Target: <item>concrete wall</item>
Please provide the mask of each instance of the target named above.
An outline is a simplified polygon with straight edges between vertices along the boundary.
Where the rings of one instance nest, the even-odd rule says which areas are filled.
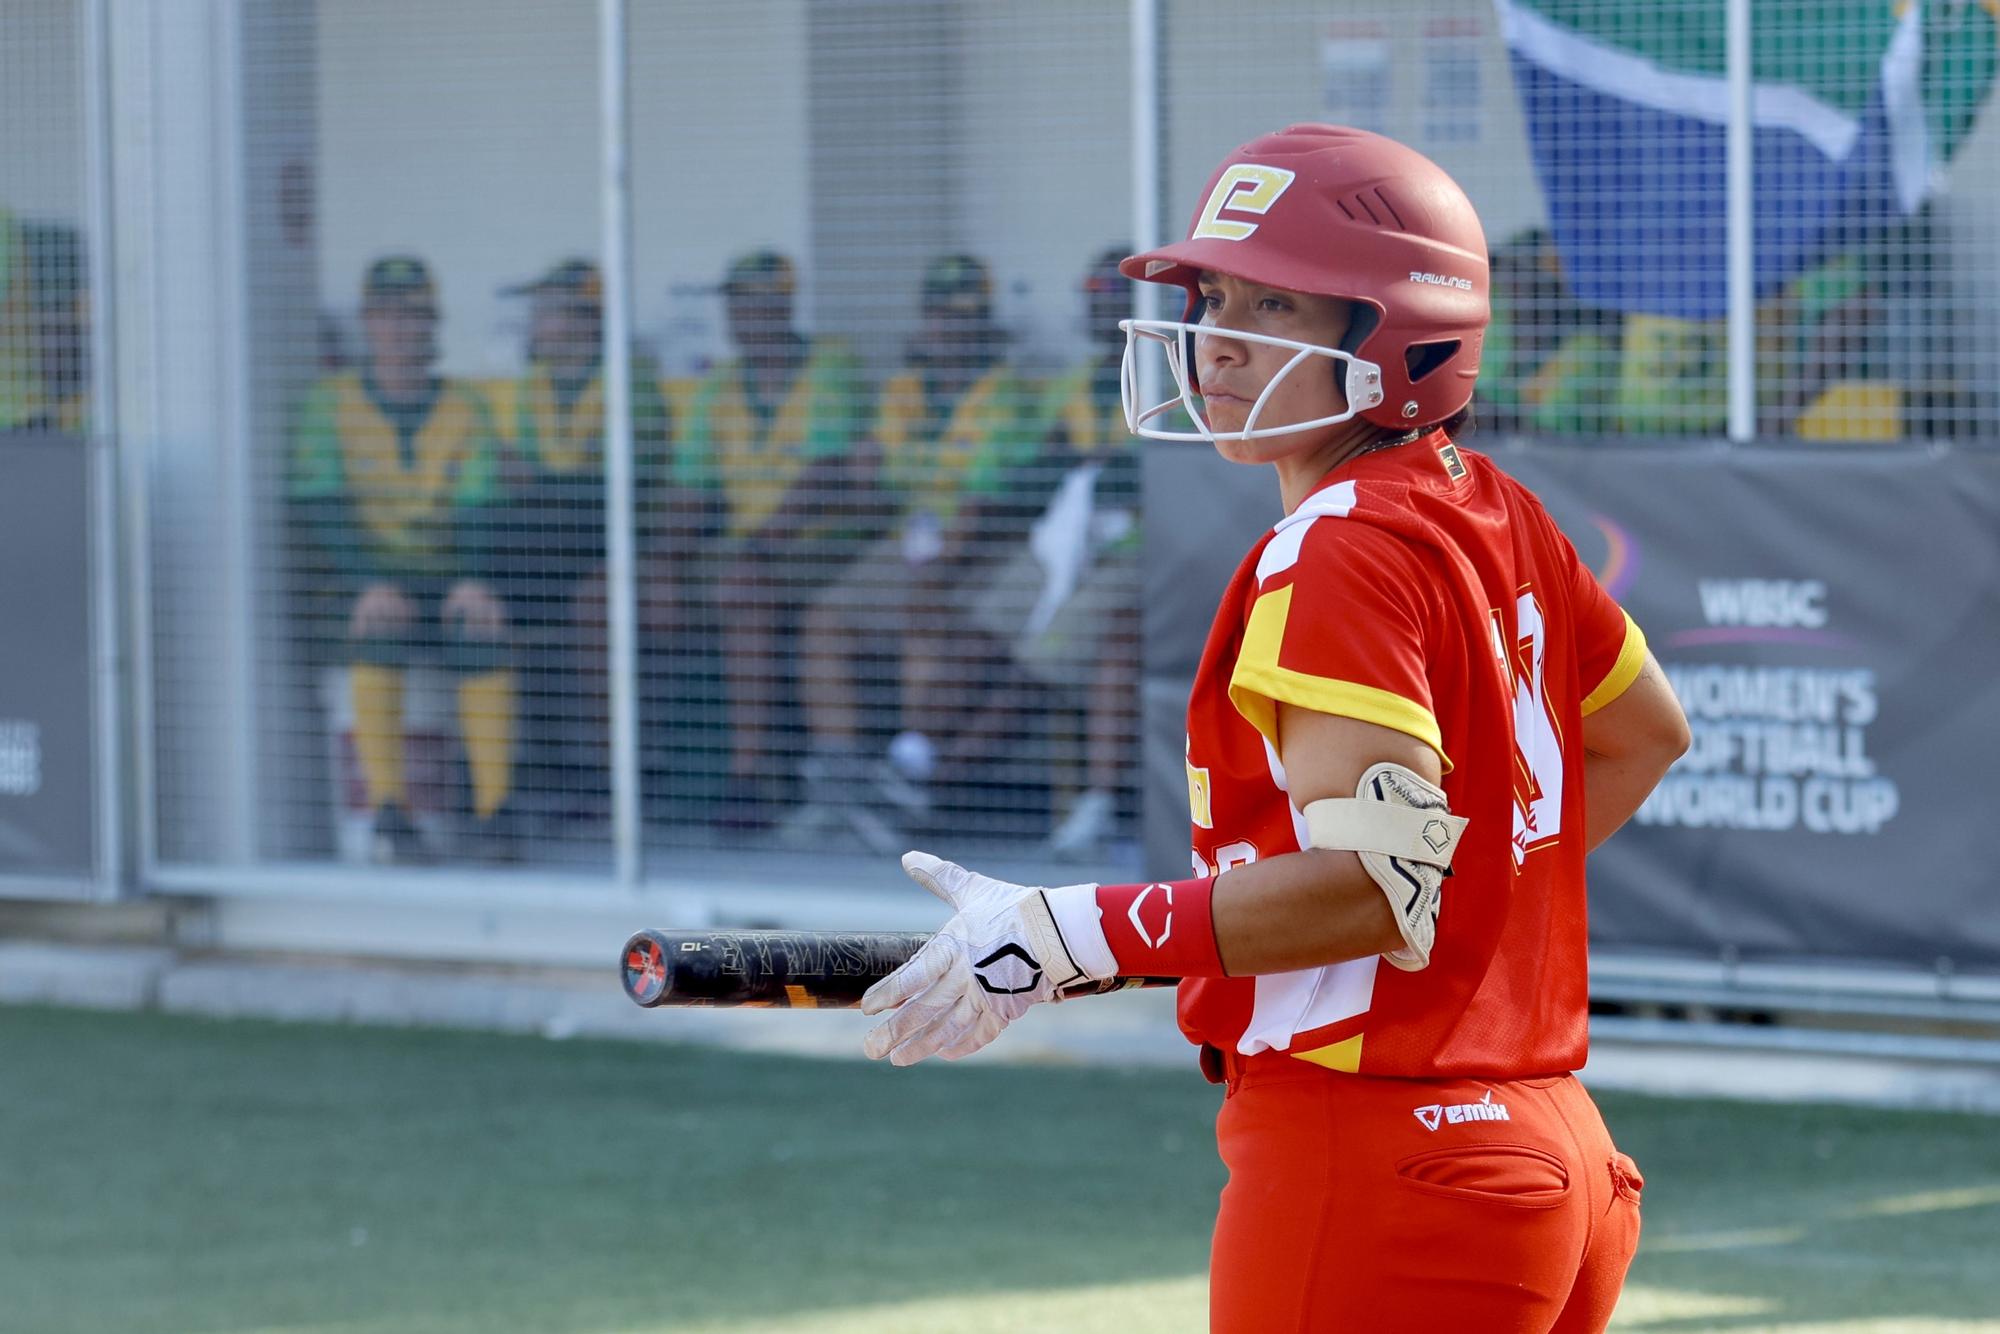
[[[723,350],[715,285],[733,254],[769,245],[801,258],[804,312],[889,348],[913,318],[916,277],[927,251],[963,247],[994,263],[1002,314],[1040,361],[1064,361],[1081,349],[1076,280],[1090,253],[1130,231],[1128,6],[1121,0],[1015,7],[896,3],[810,7],[802,0],[750,0],[726,7],[632,7],[632,176],[637,327],[678,371]],[[315,81],[319,111],[320,287],[328,308],[351,315],[362,270],[375,255],[407,249],[433,262],[445,309],[444,366],[458,373],[493,374],[518,364],[522,310],[497,292],[565,255],[598,252],[596,6],[588,0],[492,0],[474,20],[457,4],[345,0],[319,6],[318,65],[301,60],[299,74]],[[818,269],[840,270],[837,291],[820,292]]]

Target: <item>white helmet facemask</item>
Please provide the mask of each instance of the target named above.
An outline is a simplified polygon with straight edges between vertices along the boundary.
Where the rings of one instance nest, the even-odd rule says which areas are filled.
[[[1384,401],[1380,366],[1336,348],[1265,335],[1181,321],[1125,319],[1118,322],[1127,339],[1121,365],[1121,396],[1128,429],[1135,436],[1166,441],[1209,442],[1268,438],[1345,422]],[[1194,338],[1221,337],[1293,350],[1296,354],[1274,375],[1257,398],[1240,431],[1216,431],[1209,426],[1199,406],[1188,357]],[[1259,417],[1279,385],[1302,364],[1322,357],[1345,365],[1343,383],[1347,409],[1306,422],[1259,426]],[[1152,346],[1160,349],[1178,392],[1150,406],[1141,406],[1139,360]],[[1195,430],[1175,430],[1152,424],[1178,409],[1183,409]]]

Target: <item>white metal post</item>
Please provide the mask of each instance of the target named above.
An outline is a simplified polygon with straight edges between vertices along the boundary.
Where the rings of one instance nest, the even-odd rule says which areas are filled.
[[[243,111],[241,0],[223,0],[212,13],[211,86],[217,185],[222,203],[216,214],[217,340],[216,347],[219,442],[219,533],[225,554],[220,564],[223,641],[219,655],[228,746],[219,802],[225,814],[218,841],[222,856],[231,863],[248,864],[257,856],[256,835],[264,816],[258,772],[259,759],[254,582],[262,563],[256,559],[253,483],[255,465],[250,390],[249,256]]]
[[[1726,46],[1729,117],[1727,129],[1727,271],[1728,331],[1727,430],[1731,442],[1748,443],[1756,432],[1753,164],[1754,97],[1753,82],[1751,0],[1728,0]]]
[[[1162,173],[1160,126],[1164,115],[1161,96],[1160,63],[1160,17],[1158,0],[1130,0],[1133,170],[1132,243],[1141,253],[1162,243],[1160,202]],[[1137,391],[1141,405],[1148,406],[1159,401],[1159,358],[1142,356],[1137,359]],[[1139,319],[1155,318],[1160,285],[1148,282],[1134,283],[1133,317]]]
[[[121,893],[129,884],[125,858],[126,787],[124,781],[126,745],[121,669],[122,661],[118,449],[112,321],[118,307],[112,299],[111,153],[109,139],[109,0],[92,0],[83,7],[83,104],[87,280],[91,312],[88,332],[90,368],[88,424],[94,723],[96,891],[105,896]]]
[[[637,583],[635,527],[635,458],[632,414],[630,212],[628,130],[627,0],[600,0],[600,101],[602,268],[604,283],[605,458],[609,701],[611,737],[612,833],[615,877],[619,884],[637,891],[642,870],[638,746],[637,634]]]
[[[165,21],[153,6],[121,11],[115,24],[108,0],[101,0],[99,48],[104,52],[103,114],[105,230],[93,271],[106,285],[92,294],[93,349],[111,347],[105,364],[93,370],[96,402],[113,405],[107,424],[116,428],[117,545],[123,587],[119,613],[124,703],[119,734],[128,782],[128,872],[141,890],[149,886],[158,861],[157,753],[149,453],[163,417],[164,388],[156,351],[166,336],[157,247],[156,123],[139,109],[155,106],[159,72],[153,54],[158,26]],[[143,423],[143,440],[132,432],[135,419]]]

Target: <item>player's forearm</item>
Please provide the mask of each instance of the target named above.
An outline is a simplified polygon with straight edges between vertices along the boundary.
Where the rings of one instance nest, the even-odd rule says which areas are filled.
[[[1586,851],[1593,851],[1627,822],[1654,789],[1679,753],[1640,752],[1614,756],[1586,753],[1584,765]]]
[[[1258,975],[1319,966],[1399,949],[1404,945],[1386,896],[1352,852],[1309,848],[1234,868],[1216,879],[1212,900],[1215,941],[1228,976]]]
[[[1296,970],[1405,949],[1405,943],[1387,898],[1353,852],[1311,849],[1238,867],[1211,879],[1115,885],[1080,884],[1042,891],[1067,954],[1085,976],[1207,977],[1256,975]]]
[[[1618,697],[1583,720],[1586,848],[1592,851],[1621,827],[1637,810],[1672,765],[1687,749],[1692,739],[1686,719],[1659,664],[1649,653],[1638,675]]]

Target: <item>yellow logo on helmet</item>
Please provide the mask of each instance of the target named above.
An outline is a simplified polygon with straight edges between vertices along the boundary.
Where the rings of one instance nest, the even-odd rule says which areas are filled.
[[[1189,240],[1210,238],[1236,241],[1246,239],[1257,230],[1259,224],[1220,218],[1223,211],[1264,215],[1295,179],[1295,172],[1257,164],[1239,163],[1228,168],[1217,181],[1189,236]]]

